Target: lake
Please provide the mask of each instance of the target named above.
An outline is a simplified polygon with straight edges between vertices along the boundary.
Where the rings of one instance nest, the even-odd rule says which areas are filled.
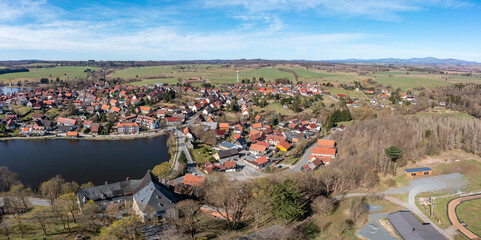
[[[107,140],[103,141],[89,140],[50,139],[34,140],[11,140],[0,142],[0,166],[8,166],[11,171],[19,173],[23,184],[37,188],[41,182],[48,180],[58,174],[68,181],[75,181],[80,184],[91,181],[96,185],[104,184],[106,180],[110,183],[125,180],[127,176],[133,179],[141,179],[147,171],[157,165],[170,159],[166,143],[168,135],[158,137],[129,140]]]
[[[25,89],[26,90],[30,90],[29,88],[25,88],[9,87],[0,87],[0,93],[2,93],[6,95],[16,93],[20,91]]]

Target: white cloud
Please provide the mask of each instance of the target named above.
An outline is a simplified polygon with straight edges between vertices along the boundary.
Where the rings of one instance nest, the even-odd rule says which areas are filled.
[[[62,12],[62,10],[58,8],[51,6],[47,4],[47,0],[0,0],[0,22],[5,22],[17,20],[24,17],[31,18],[39,19],[48,20],[53,18]]]
[[[126,32],[112,32],[105,30],[111,27],[108,23],[104,25],[94,25],[89,22],[81,22],[57,21],[44,24],[36,24],[17,26],[0,25],[0,49],[19,50],[36,50],[66,52],[89,52],[93,55],[112,54],[123,55],[121,54],[157,56],[156,59],[177,58],[188,58],[189,54],[194,54],[201,58],[214,58],[221,54],[232,54],[238,52],[249,52],[254,51],[258,53],[273,51],[292,53],[300,47],[312,50],[331,44],[347,44],[368,38],[379,37],[374,35],[355,33],[309,34],[285,32],[278,32],[280,27],[273,25],[273,32],[252,32],[248,34],[231,31],[224,31],[206,34],[201,32],[195,32],[185,33],[174,27],[154,27]]]
[[[465,6],[471,4],[463,0],[204,0],[206,8],[233,7],[240,7],[251,13],[259,13],[283,11],[293,11],[300,12],[308,10],[318,11],[322,15],[336,15],[344,17],[362,17],[379,20],[387,20],[389,21],[398,19],[397,13],[409,11],[419,11],[428,8],[433,7],[452,8]]]

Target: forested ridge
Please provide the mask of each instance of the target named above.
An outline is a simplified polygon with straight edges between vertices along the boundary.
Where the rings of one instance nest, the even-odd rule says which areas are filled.
[[[481,133],[481,123],[478,119],[432,116],[414,116],[392,116],[356,122],[349,128],[342,132],[336,133],[333,137],[337,143],[339,154],[338,161],[340,166],[355,162],[360,163],[375,169],[380,172],[385,172],[395,166],[395,162],[385,153],[385,149],[393,145],[398,147],[403,150],[403,157],[399,161],[398,166],[402,166],[406,161],[419,159],[427,155],[438,154],[447,150],[460,149],[477,154],[481,154],[481,140],[479,136]]]

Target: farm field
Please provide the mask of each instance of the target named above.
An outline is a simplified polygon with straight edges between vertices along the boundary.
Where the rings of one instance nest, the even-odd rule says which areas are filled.
[[[451,85],[452,83],[442,79],[429,78],[425,77],[420,77],[407,75],[399,76],[395,76],[389,77],[391,76],[382,75],[384,76],[376,76],[375,81],[385,86],[391,85],[395,89],[400,88],[404,91],[406,90],[423,86],[426,88],[433,88],[443,86]]]
[[[177,79],[175,78],[161,78],[157,79],[145,79],[141,81],[137,82],[133,82],[129,84],[131,85],[136,86],[148,85],[152,85],[158,83],[165,83],[170,84],[177,83]]]
[[[60,78],[61,80],[65,80],[77,78],[84,78],[86,75],[85,70],[89,69],[94,70],[99,70],[99,68],[93,67],[66,66],[60,66],[62,67],[46,68],[31,68],[30,72],[26,72],[10,73],[0,75],[0,81],[7,82],[11,81],[13,82],[17,82],[21,80],[38,81],[42,78],[47,78],[51,79]]]
[[[135,78],[139,77],[139,78],[147,76],[153,76],[161,74],[168,73],[173,71],[172,66],[155,66],[151,67],[129,68],[127,68],[120,70],[115,71],[113,74],[110,74],[110,77],[115,78]]]
[[[288,68],[293,71],[298,75],[300,81],[301,80],[308,80],[319,79],[329,77],[337,77],[342,76],[344,75],[326,73],[322,73],[313,71],[306,69],[292,68]]]
[[[281,71],[276,67],[265,67],[259,68],[243,67],[245,68],[223,67],[220,65],[186,65],[164,66],[129,68],[118,70],[108,76],[115,78],[140,78],[156,76],[161,77],[165,77],[175,79],[180,78],[185,79],[201,77],[209,80],[214,83],[235,83],[237,78],[236,75],[236,71],[239,71],[239,79],[249,78],[250,79],[263,77],[267,81],[272,81],[279,78],[287,78],[293,81],[295,77],[290,73]],[[326,74],[312,72],[304,70],[305,74],[309,73],[316,76],[323,76]]]
[[[116,71],[108,76],[115,78],[139,78],[145,80],[146,77],[155,77],[156,81],[150,79],[145,82],[134,84],[153,84],[158,82],[167,83],[175,83],[178,78],[186,79],[201,77],[205,79],[209,79],[213,84],[232,83],[236,83],[236,71],[239,71],[239,80],[246,78],[250,79],[263,77],[267,81],[272,81],[279,78],[286,78],[292,81],[295,80],[293,74],[279,70],[286,69],[293,71],[297,74],[299,81],[304,81],[329,82],[334,84],[349,83],[356,81],[366,82],[370,78],[385,86],[391,86],[393,89],[400,88],[404,91],[422,86],[428,88],[432,88],[450,85],[454,83],[467,82],[481,83],[481,76],[470,77],[451,75],[432,74],[420,72],[411,72],[399,71],[377,72],[373,74],[363,75],[338,71],[334,72],[330,72],[319,70],[307,69],[301,66],[289,65],[281,65],[257,68],[253,67],[247,67],[200,64],[192,65],[176,65],[128,68]]]

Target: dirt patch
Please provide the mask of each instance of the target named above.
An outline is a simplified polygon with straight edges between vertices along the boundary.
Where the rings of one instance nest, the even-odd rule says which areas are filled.
[[[475,154],[469,153],[463,150],[452,150],[440,154],[440,155],[433,156],[429,156],[415,162],[413,166],[437,165],[435,164],[446,163],[454,162],[457,160],[461,160],[472,159],[481,162],[481,158],[480,156]]]

